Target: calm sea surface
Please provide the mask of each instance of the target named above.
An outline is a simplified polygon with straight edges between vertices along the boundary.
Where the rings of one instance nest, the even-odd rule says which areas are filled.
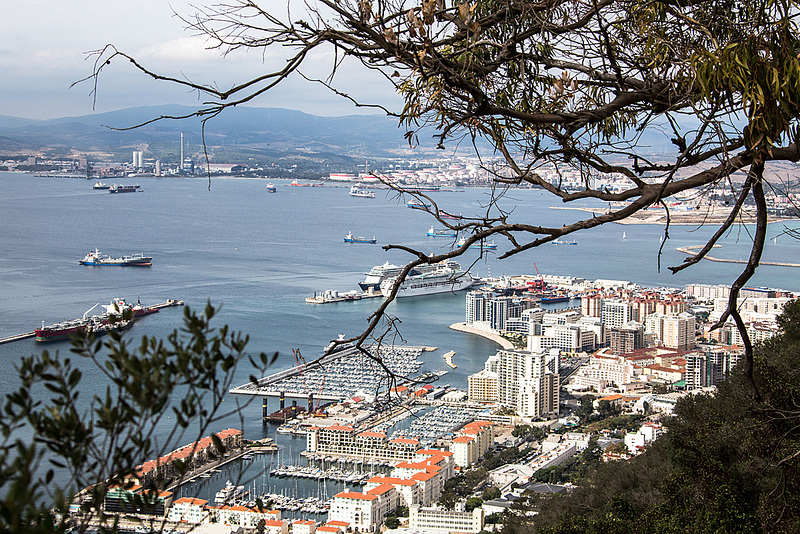
[[[278,193],[266,193],[266,180],[214,179],[209,192],[206,179],[125,179],[117,182],[142,185],[143,193],[117,194],[92,190],[93,180],[0,173],[0,337],[31,331],[39,325],[77,317],[97,303],[105,304],[117,296],[151,305],[175,297],[200,310],[208,300],[222,308],[217,321],[250,335],[251,352],[281,353],[273,372],[293,364],[292,349],[299,349],[306,359],[320,355],[323,346],[340,333],[351,337],[365,328],[378,299],[319,305],[303,302],[316,291],[356,289],[367,269],[387,261],[400,265],[409,258],[403,252],[382,250],[381,244],[404,244],[432,252],[444,250],[451,241],[425,236],[432,222],[426,214],[406,208],[404,203],[379,189],[375,199],[351,198],[346,187],[292,188],[277,180]],[[663,228],[650,225],[611,225],[574,236],[578,246],[546,246],[500,262],[492,252],[482,260],[474,250],[460,262],[465,266],[474,259],[473,274],[481,276],[543,273],[632,281],[643,285],[681,287],[687,283],[732,283],[743,265],[705,262],[673,277],[666,268],[683,260],[676,247],[702,244],[713,228],[672,227],[659,272],[657,253]],[[428,354],[425,369],[444,369],[441,353],[454,349],[457,368],[449,371],[443,382],[466,389],[466,376],[478,370],[497,347],[487,340],[449,330],[447,325],[464,320],[464,292],[458,294],[401,299],[388,308],[402,321],[401,332],[408,344],[438,346],[440,351]],[[582,213],[549,208],[557,203],[542,191],[509,191],[499,202],[514,222],[564,224]],[[488,188],[432,193],[442,209],[465,216],[484,214],[490,199]],[[142,252],[155,258],[151,268],[86,267],[77,261],[95,247],[112,256]],[[169,308],[139,321],[126,336],[164,336],[182,324],[182,309]],[[752,284],[800,290],[799,269],[762,266]],[[242,427],[247,438],[275,437],[274,426],[262,427],[260,405],[246,409],[243,420],[222,421],[221,427]],[[751,238],[743,227],[733,230],[713,256],[732,259],[746,259]],[[768,243],[764,260],[800,263],[800,244],[784,236]],[[43,350],[31,339],[0,346],[0,356],[9,368],[21,357]],[[378,245],[343,243],[346,232],[377,238]],[[294,454],[304,448],[304,440],[278,435],[278,441]],[[86,385],[100,385],[101,375],[86,368]],[[769,238],[783,231],[783,223],[770,225]],[[0,384],[0,395],[16,386],[7,380]],[[239,384],[246,382],[251,370],[241,368]],[[67,343],[47,346],[67,354]],[[298,486],[298,492],[314,493],[314,486]],[[497,239],[500,251],[509,248]]]

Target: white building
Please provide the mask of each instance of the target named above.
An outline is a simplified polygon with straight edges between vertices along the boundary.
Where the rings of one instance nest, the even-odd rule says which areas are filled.
[[[635,319],[635,303],[622,299],[603,299],[602,304],[602,314],[601,318],[606,329],[623,327]]]
[[[498,368],[498,402],[503,405],[514,408],[518,415],[525,417],[543,417],[557,415],[559,408],[559,356],[556,351],[540,352],[502,350],[497,353],[499,357]]]
[[[373,488],[365,493],[349,492],[342,492],[333,497],[328,515],[329,521],[340,521],[348,523],[352,529],[356,529],[360,532],[373,532],[378,529],[389,512],[396,509],[399,503],[399,496],[393,485],[383,484]]]
[[[291,528],[292,534],[316,534],[316,522],[312,520],[297,520],[292,523]]]
[[[696,323],[695,318],[692,314],[686,313],[682,313],[678,315],[667,315],[660,313],[655,313],[648,315],[645,319],[645,334],[653,334],[660,341],[660,345],[666,347],[682,351],[692,349],[696,344],[696,338],[695,333]]]
[[[527,339],[527,349],[532,352],[537,352],[549,350],[554,348],[567,353],[588,352],[596,349],[597,338],[596,333],[592,330],[584,330],[579,326],[575,324],[556,324],[552,325],[543,325],[542,331],[542,335],[529,335]]]
[[[462,428],[457,436],[451,442],[450,450],[453,454],[453,459],[456,466],[463,467],[468,467],[478,461],[494,442],[494,434],[492,424],[488,421],[475,421]]]
[[[206,507],[209,501],[188,497],[184,497],[174,501],[169,509],[168,516],[168,521],[179,522],[184,522],[192,524],[197,524],[202,523],[205,518],[208,514]]]
[[[650,422],[651,423],[646,423],[635,433],[626,433],[624,441],[629,453],[633,455],[642,452],[643,449],[660,435],[665,432],[661,424]]]
[[[468,396],[470,401],[475,402],[484,402],[493,403],[498,401],[498,374],[484,369],[468,377]]]
[[[480,506],[470,512],[432,508],[423,508],[418,505],[411,505],[409,509],[409,528],[428,533],[440,533],[459,532],[478,533],[484,528],[484,511]]]

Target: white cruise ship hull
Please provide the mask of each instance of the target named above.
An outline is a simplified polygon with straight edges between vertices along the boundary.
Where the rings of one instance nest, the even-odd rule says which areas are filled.
[[[400,287],[396,296],[397,298],[404,297],[428,295],[442,293],[458,291],[468,289],[476,282],[468,272],[459,271],[441,275],[413,276],[406,279]],[[388,297],[392,290],[395,280],[393,279],[387,279],[381,283],[380,287],[383,295]]]

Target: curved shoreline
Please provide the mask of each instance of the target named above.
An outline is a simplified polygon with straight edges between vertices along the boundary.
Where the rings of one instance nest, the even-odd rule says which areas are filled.
[[[458,331],[478,335],[494,342],[501,346],[505,350],[514,350],[514,346],[513,343],[492,332],[474,327],[462,322],[453,324],[448,328]]]

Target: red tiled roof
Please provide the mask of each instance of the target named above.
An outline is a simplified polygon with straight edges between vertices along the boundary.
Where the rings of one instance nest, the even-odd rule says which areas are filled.
[[[344,431],[346,432],[353,431],[353,427],[351,426],[339,425],[332,425],[326,428],[327,430],[338,431]]]
[[[342,492],[334,496],[337,498],[355,499],[364,500],[373,500],[379,498],[375,495],[352,492]]]
[[[425,455],[435,455],[448,457],[453,455],[453,453],[449,451],[440,450],[436,449],[424,449],[416,451],[416,454]]]
[[[366,431],[359,434],[357,435],[360,437],[368,437],[381,438],[385,438],[386,434],[382,432]]]
[[[389,484],[382,484],[368,491],[367,490],[367,494],[377,495],[381,495],[395,489],[393,485]]]
[[[389,441],[392,443],[413,444],[418,444],[420,443],[418,439],[414,438],[397,438]]]
[[[194,504],[202,506],[208,503],[208,501],[200,499],[189,497],[183,497],[173,502],[178,503],[185,503]]]

